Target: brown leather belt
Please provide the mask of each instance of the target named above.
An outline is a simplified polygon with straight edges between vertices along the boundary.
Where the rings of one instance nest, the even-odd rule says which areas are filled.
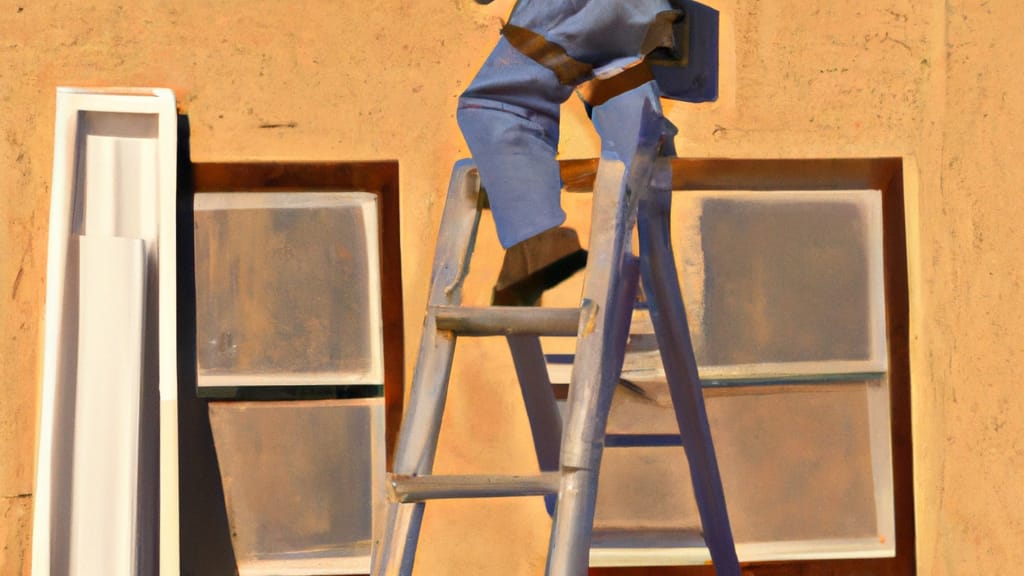
[[[548,40],[542,35],[525,28],[510,24],[506,24],[502,29],[502,33],[509,43],[521,53],[555,73],[560,83],[564,85],[575,86],[593,76],[593,67],[570,56],[562,46]]]
[[[586,82],[578,91],[581,97],[591,106],[596,106],[654,79],[650,68],[644,60],[611,77],[598,79],[593,77],[593,66],[574,58],[560,45],[529,29],[506,23],[501,32],[508,42],[521,53],[552,71],[562,85],[577,86]],[[681,15],[678,11],[670,10],[658,14],[653,22],[641,49],[646,53],[660,47],[673,45],[672,25]]]
[[[642,61],[630,67],[615,75],[607,78],[596,78],[580,86],[577,92],[589,106],[598,106],[619,95],[636,88],[654,79],[653,73],[646,61]]]

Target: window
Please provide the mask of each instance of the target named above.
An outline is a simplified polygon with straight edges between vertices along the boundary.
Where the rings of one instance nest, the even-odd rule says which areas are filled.
[[[743,562],[772,562],[759,569],[768,573],[782,561],[806,561],[801,573],[850,573],[867,565],[884,574],[909,574],[914,562],[909,443],[909,393],[906,357],[906,270],[902,222],[902,173],[899,159],[813,161],[676,160],[674,167],[673,241],[738,552]],[[591,556],[592,566],[702,564],[707,560],[683,452],[672,438],[677,432],[650,325],[643,310],[636,311],[623,378],[610,414]],[[568,162],[562,172],[570,192],[588,190],[592,163]],[[557,349],[548,359],[553,382],[568,382],[566,342],[551,341],[545,350]],[[647,434],[666,446],[624,450],[614,447],[614,434]],[[569,194],[566,200],[568,212],[587,215],[573,223],[586,226],[590,196]]]
[[[244,386],[348,385],[383,386],[383,343],[381,325],[380,266],[377,243],[377,196],[369,192],[330,192],[201,193],[195,200],[198,384],[201,389]]]
[[[224,496],[210,495],[204,505],[223,509],[230,543],[223,542],[240,574],[367,574],[374,524],[380,521],[388,439],[384,413],[401,410],[402,356],[400,273],[398,250],[397,165],[393,163],[359,164],[196,164],[193,221],[195,288],[195,387],[190,393],[208,399],[209,426],[216,451],[216,469],[195,470],[192,479],[199,490],[208,490],[218,475]],[[214,573],[210,563],[199,557],[186,559],[190,547],[182,545],[183,566],[196,565],[201,573]],[[192,511],[199,507],[201,495],[191,494]]]

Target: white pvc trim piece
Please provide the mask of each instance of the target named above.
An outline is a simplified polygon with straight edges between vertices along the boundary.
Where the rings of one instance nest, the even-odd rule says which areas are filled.
[[[140,441],[135,457],[147,451],[160,450],[161,479],[151,470],[140,471],[137,525],[151,528],[157,521],[156,484],[160,494],[161,572],[178,574],[177,431],[176,421],[177,369],[175,241],[177,118],[173,92],[166,89],[57,89],[44,340],[33,530],[32,573],[41,576],[71,574],[71,529],[73,448],[77,433],[74,426],[79,353],[92,354],[86,347],[80,351],[78,334],[110,329],[112,335],[135,329],[91,326],[95,321],[82,314],[78,304],[80,275],[76,237],[86,234],[100,238],[120,237],[129,243],[141,243],[144,250],[145,311],[140,311],[145,337],[138,345],[147,358],[158,358],[158,371],[142,364],[141,398],[160,396],[160,423],[140,421],[136,428]],[[152,529],[136,533],[136,559],[130,573],[153,573],[157,548]],[[105,528],[98,518],[92,528],[101,533]],[[153,445],[158,432],[161,446]],[[91,323],[82,330],[81,322]]]
[[[117,576],[134,574],[136,565],[140,408],[143,374],[143,348],[145,324],[145,266],[144,243],[139,239],[80,236],[80,262],[78,354],[74,417],[71,425],[74,431],[69,545],[70,573],[83,575],[102,574]]]

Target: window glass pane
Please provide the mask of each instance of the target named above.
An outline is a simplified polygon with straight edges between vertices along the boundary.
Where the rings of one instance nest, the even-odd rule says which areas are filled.
[[[239,386],[309,384],[381,384],[383,380],[376,197],[372,194],[353,192],[297,192],[289,193],[212,193],[195,196],[197,347],[200,386]]]
[[[210,413],[231,527],[233,545],[241,573],[289,573],[318,574],[367,573],[375,511],[382,501],[375,487],[383,483],[383,401],[379,399],[302,402],[211,402]]]
[[[736,538],[741,541],[755,541],[872,536],[877,534],[874,500],[867,395],[869,386],[882,386],[879,382],[854,384],[769,386],[707,392],[708,411]],[[602,474],[598,522],[599,526],[634,525],[655,528],[699,527],[682,447],[607,449]],[[678,433],[665,382],[636,384],[644,395],[619,387],[608,426],[608,434],[633,433]],[[807,443],[809,437],[821,440]]]
[[[883,496],[876,500],[876,487],[881,495],[891,492],[888,428],[888,413],[884,402],[889,390],[884,379],[857,382],[733,387],[706,390],[705,397],[734,534],[743,559],[754,559],[750,547],[765,543],[789,543],[787,553],[822,553],[829,548],[857,548],[863,556],[891,552],[893,534],[891,502]],[[604,451],[595,524],[595,548],[701,548],[700,524],[684,451],[680,446],[622,449],[608,446]],[[617,388],[607,434],[677,434],[677,426],[665,382],[640,382]]]
[[[714,192],[676,193],[673,211],[674,239],[698,363],[710,374],[723,373],[749,377],[776,372],[884,372],[885,360],[880,191],[861,191],[763,192]]]
[[[706,383],[820,378],[825,375],[878,374],[887,371],[881,209],[879,190],[829,190],[825,191],[678,191],[673,194],[672,239],[694,347],[702,377]],[[654,378],[664,376],[647,310],[639,309],[634,314],[623,374],[628,378]],[[546,306],[577,306],[582,274],[543,296]],[[590,214],[589,194],[567,195],[566,211],[584,239],[589,233],[589,222],[574,216]],[[550,354],[572,354],[573,339],[545,338],[545,351]],[[569,367],[548,362],[553,382],[568,383]]]

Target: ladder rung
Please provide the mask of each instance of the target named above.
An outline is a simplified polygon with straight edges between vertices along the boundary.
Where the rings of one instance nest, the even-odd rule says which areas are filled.
[[[524,476],[454,475],[410,476],[389,474],[389,484],[392,500],[402,503],[418,502],[434,499],[510,497],[515,496],[531,496],[553,494],[558,492],[561,475],[557,472],[548,472],[537,475]]]
[[[604,445],[608,448],[656,447],[665,447],[682,446],[682,440],[679,434],[609,434],[606,435]]]
[[[563,336],[576,336],[578,331],[580,308],[553,308],[498,306],[483,307],[435,306],[433,310],[438,330],[452,331],[460,335],[473,336],[528,335]]]

